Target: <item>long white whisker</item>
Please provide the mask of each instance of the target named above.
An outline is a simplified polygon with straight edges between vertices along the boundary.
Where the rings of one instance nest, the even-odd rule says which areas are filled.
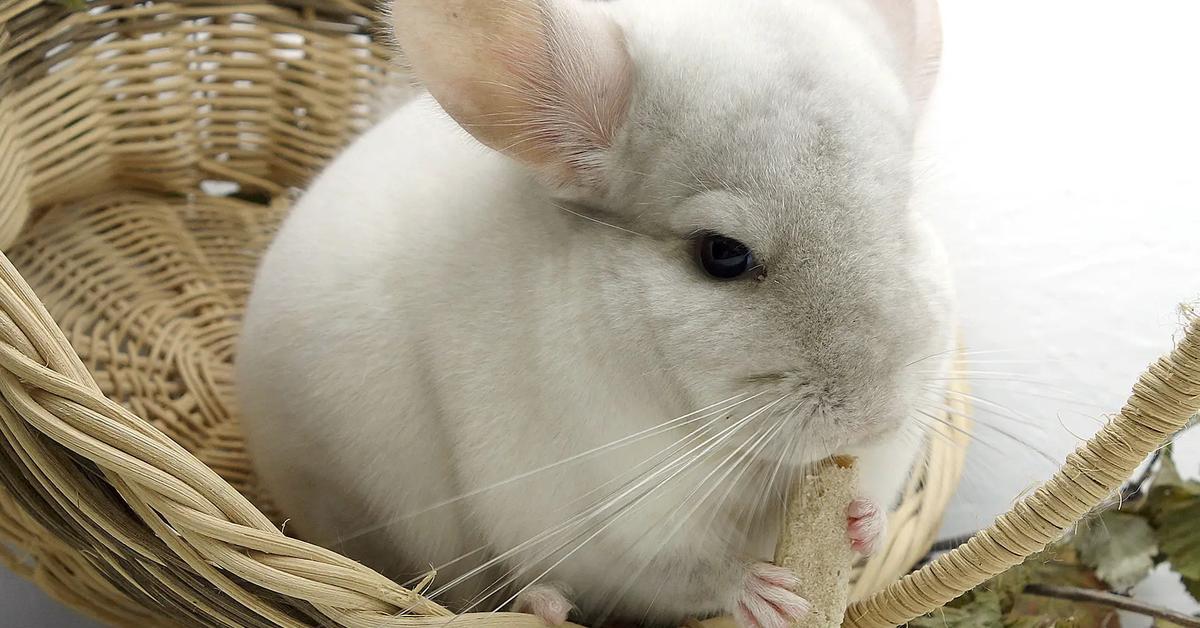
[[[1095,402],[1070,399],[1066,397],[1048,395],[1035,391],[1021,390],[1019,395],[1036,399],[1041,399],[1066,403],[1071,406],[1076,406],[1068,412],[1083,414],[1089,418],[1094,418],[1092,414],[1101,412]],[[1009,413],[1015,413],[1012,408],[1007,408],[994,401],[987,400],[974,393],[966,393],[966,391],[949,389],[945,391],[943,396],[956,397],[956,399],[965,399],[979,402],[986,406],[1000,408]],[[1018,414],[1023,418],[1034,420],[1026,414]],[[1093,413],[1084,412],[1084,409],[1090,409]],[[1036,426],[1042,425],[1041,421],[1036,421]]]
[[[999,447],[992,443],[981,439],[976,435],[924,409],[916,408],[916,412],[934,421],[944,427],[960,434],[968,439],[992,450],[998,453],[1003,453]],[[933,433],[946,438],[948,442],[954,443],[953,439],[941,431],[937,426],[926,424],[926,427]],[[913,418],[920,420],[918,416]]]
[[[794,432],[783,454],[780,459],[781,463],[786,459],[790,459],[800,462],[804,459],[798,455],[801,445],[800,440],[801,430],[797,429]],[[779,516],[779,524],[783,526],[789,494],[792,488],[787,481],[782,481],[779,486],[779,491],[780,501],[778,514]],[[789,423],[794,419],[795,411],[786,419]],[[775,469],[777,474],[782,464]],[[774,481],[774,473],[772,481]]]
[[[794,442],[799,438],[802,430],[794,429],[786,442],[781,443],[780,451],[768,480],[760,487],[760,491],[754,502],[755,506],[744,510],[735,521],[735,529],[742,529],[744,519],[747,532],[755,524],[754,515],[766,512],[764,508],[781,470],[788,459]],[[804,404],[798,403],[781,419],[779,431],[785,426],[792,423],[796,414],[801,410]],[[728,494],[722,498],[722,503],[728,499]],[[740,481],[740,476],[735,482]]]
[[[695,488],[674,508],[659,521],[671,520],[706,484],[710,488],[683,517],[679,519],[679,524],[667,533],[665,537],[658,545],[661,550],[689,522],[695,513],[728,478],[732,472],[742,466],[742,471],[730,486],[735,486],[749,466],[744,463],[761,451],[770,440],[782,427],[784,421],[777,421],[773,428],[766,430],[747,448],[744,444],[736,448],[711,471],[697,482]],[[626,584],[602,614],[600,625],[607,618],[656,557],[657,553],[647,559],[633,576],[626,579]],[[635,547],[643,541],[656,526],[653,526],[631,544],[628,549]],[[710,483],[711,478],[722,470],[727,464],[730,468],[716,481]],[[730,489],[725,494],[725,498],[729,496]]]
[[[924,421],[918,416],[912,416],[911,418],[919,424],[921,430],[916,433],[917,437],[926,441],[933,437],[940,438],[947,444],[961,450],[966,449],[967,445],[956,441],[950,435],[946,433],[936,424],[930,424]],[[975,442],[975,436],[964,434],[969,442]],[[963,433],[961,427],[958,432]],[[938,423],[944,425],[940,420]]]
[[[668,458],[674,454],[680,449],[687,447],[690,441],[703,437],[704,431],[709,427],[723,419],[722,415],[738,405],[752,400],[764,394],[760,393],[732,406],[720,409],[698,418],[703,420],[708,417],[709,421],[663,450],[634,467],[624,475],[630,475],[635,479],[640,475],[638,471],[647,466],[653,468],[661,458]],[[608,486],[620,480],[624,476],[620,474],[614,478],[570,501],[568,505],[584,500]]]
[[[1018,392],[1023,397],[1025,397],[1057,402],[1071,405],[1076,407],[1075,412],[1080,412],[1080,409],[1094,410],[1099,410],[1099,406],[1092,401],[1088,401],[1083,399],[1049,394],[1035,390],[1032,391],[1023,389]],[[926,390],[935,391],[939,393],[951,394],[956,391],[949,389],[950,393],[946,389],[941,387],[931,388],[927,386]],[[998,380],[996,383],[1005,383]]]
[[[946,394],[950,396],[971,401],[980,406],[991,409],[994,416],[1002,417],[1019,424],[1038,429],[1043,429],[1046,424],[1022,413],[1019,413],[998,403],[985,399],[973,394],[960,391],[950,390],[946,390]],[[998,414],[1002,412],[1006,414]]]
[[[721,509],[728,500],[733,491],[752,465],[746,464],[744,460],[752,460],[762,452],[771,442],[770,438],[779,433],[785,424],[785,420],[778,420],[770,429],[765,431],[768,434],[760,439],[761,445],[756,443],[746,457],[740,460],[737,464],[742,466],[742,469],[727,486],[726,490],[714,508],[706,525],[706,529],[710,529]],[[743,516],[750,518],[757,512],[753,509],[748,509],[738,516],[737,521],[741,522]],[[725,475],[719,482],[725,482],[729,475]],[[706,500],[708,495],[702,501]]]
[[[987,350],[963,351],[955,348],[932,354],[904,365],[907,368],[919,364],[931,359],[948,355],[949,354],[956,353],[960,356],[964,357],[976,355],[992,355],[1000,353],[1015,353],[1011,350]]]
[[[1009,432],[986,422],[975,420],[974,424],[992,431],[1010,440],[1015,443],[1028,448],[1055,467],[1059,466],[1059,462],[1055,458],[1039,448]],[[925,415],[972,438],[975,442],[985,445],[999,453],[1005,453],[994,445],[977,437],[945,420],[936,417],[926,412]],[[946,408],[939,409],[956,414],[953,410]]]
[[[616,225],[595,218],[579,212],[574,211],[558,203],[553,203],[556,208],[582,219],[588,221],[622,232],[644,238],[649,238],[650,236]]]
[[[760,501],[764,503],[770,498],[770,494],[775,487],[785,463],[789,460],[793,452],[796,442],[800,436],[800,430],[794,430],[787,443],[783,447],[780,455],[768,479],[767,483]],[[794,416],[794,412],[785,419],[785,423],[790,423]],[[784,499],[786,500],[786,490]]]
[[[745,418],[722,430],[704,442],[685,453],[679,458],[633,485],[614,497],[603,500],[593,507],[578,514],[559,525],[541,533],[462,575],[438,589],[431,597],[439,597],[447,591],[498,563],[569,528],[594,517],[671,469],[681,460],[706,446],[710,448],[719,445],[721,441],[711,444],[716,439],[727,438],[731,433],[747,423],[765,409],[761,408]],[[667,478],[655,488],[675,477],[676,473]]]
[[[498,607],[505,608],[522,593],[567,559],[642,503],[652,494],[683,472],[698,464],[708,453],[722,444],[755,418],[783,400],[782,398],[749,415],[732,426],[726,428],[717,435],[721,438],[710,444],[698,455],[689,460],[665,479],[649,490],[644,492],[629,503],[622,506],[597,530],[586,538],[573,549],[545,570]],[[586,530],[531,564],[530,568],[560,551],[580,536],[586,534]],[[514,580],[528,570],[528,566],[513,577],[510,582]]]
[[[946,375],[940,374],[930,374],[921,377],[926,384],[941,382],[985,382],[1001,384],[1018,384],[1034,387],[1045,391],[1067,395],[1069,395],[1060,399],[1066,402],[1084,405],[1089,404],[1085,399],[1073,399],[1069,396],[1072,392],[1059,386],[1018,374],[1007,374],[995,372],[984,373],[958,372]],[[939,375],[935,377],[930,375]]]
[[[705,436],[705,430],[724,419],[725,417],[717,416],[637,466],[632,476],[614,491],[594,501],[578,514],[564,522],[550,529],[546,535],[547,538],[573,525],[578,525],[588,518],[589,513],[594,513],[604,505],[612,503],[624,495],[617,495],[620,491],[633,485],[648,472],[667,462],[663,470],[669,470],[694,451],[686,452],[681,456],[677,455],[679,451],[688,447],[697,440],[704,441],[701,446],[711,442],[716,436]],[[582,496],[574,499],[569,503],[576,503],[612,484],[623,476],[617,477],[588,492]],[[636,470],[648,465],[649,469],[641,473]]]
[[[621,438],[617,440],[506,479],[438,502],[419,510],[402,514],[386,522],[375,524],[358,530],[339,539],[339,545],[416,517],[490,491],[506,486],[562,466],[643,440],[671,430],[703,420],[713,415],[711,414],[695,417],[746,395],[743,393],[696,411],[633,434]],[[742,399],[712,412],[716,414],[727,411],[766,393],[759,393]]]
[[[484,544],[447,562],[437,566],[432,567],[431,571],[436,574],[455,564],[482,552],[484,552],[488,549],[488,545]],[[413,586],[430,576],[428,571],[411,579],[401,584],[404,588],[412,590]]]

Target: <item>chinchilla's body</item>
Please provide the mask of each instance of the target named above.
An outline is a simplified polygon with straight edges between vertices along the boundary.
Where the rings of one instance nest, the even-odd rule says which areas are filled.
[[[848,0],[684,0],[399,1],[392,7],[399,41],[429,92],[391,114],[338,157],[297,204],[263,261],[249,305],[238,360],[238,388],[249,446],[262,480],[299,532],[403,580],[441,566],[434,588],[459,607],[486,610],[516,597],[517,607],[558,623],[573,602],[583,615],[670,624],[697,615],[730,611],[745,626],[784,626],[806,610],[785,576],[760,563],[770,559],[784,485],[799,466],[838,451],[860,456],[864,499],[848,513],[851,536],[863,551],[878,543],[882,514],[906,480],[922,439],[917,411],[933,403],[951,339],[951,300],[941,251],[911,203],[912,133],[928,89],[925,62],[936,55],[936,22],[924,2]]]

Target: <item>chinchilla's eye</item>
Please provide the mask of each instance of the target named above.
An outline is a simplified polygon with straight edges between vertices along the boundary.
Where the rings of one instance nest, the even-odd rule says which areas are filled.
[[[756,266],[754,255],[748,246],[734,239],[714,234],[710,234],[702,237],[699,241],[699,258],[701,266],[708,275],[716,279],[725,280],[737,279],[745,275]]]

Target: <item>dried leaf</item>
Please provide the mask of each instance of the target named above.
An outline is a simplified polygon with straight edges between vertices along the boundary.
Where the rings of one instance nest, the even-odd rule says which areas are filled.
[[[1139,516],[1110,510],[1102,514],[1082,527],[1075,535],[1074,544],[1083,563],[1095,570],[1096,575],[1116,592],[1127,592],[1147,577],[1155,565],[1154,558],[1159,552],[1154,530],[1146,520]]]
[[[1032,628],[1092,628],[1097,627],[1120,628],[1120,616],[1116,610],[1102,605],[1082,603],[1030,595],[1019,595],[1013,609],[1005,618],[1004,626],[1018,626]]]
[[[1157,469],[1151,482],[1151,486],[1154,488],[1173,486],[1178,486],[1184,484],[1184,480],[1179,472],[1173,456],[1173,444],[1168,444],[1165,448],[1161,457],[1159,468]]]
[[[1162,453],[1159,464],[1140,491],[1138,499],[1124,504],[1122,510],[1103,513],[1068,541],[1057,544],[952,602],[948,606],[909,623],[916,628],[977,628],[988,627],[1021,628],[1120,628],[1119,612],[1106,606],[1069,601],[1023,593],[1029,584],[1047,584],[1097,590],[1126,591],[1144,579],[1157,561],[1167,558],[1182,575],[1183,582],[1193,597],[1200,601],[1200,482],[1183,479],[1174,461],[1170,445]],[[1154,628],[1174,628],[1168,623],[1157,623]]]
[[[1174,443],[1176,438],[1200,424],[1200,413],[1191,418],[1188,424],[1174,436],[1170,443],[1165,445],[1161,453],[1159,465],[1154,473],[1150,483],[1152,488],[1182,485],[1186,483],[1179,472],[1174,459]]]
[[[1007,619],[1003,625],[1006,628],[1076,628],[1065,620],[1037,617],[1020,617],[1015,619]]]
[[[1120,628],[1119,616],[1110,608],[1024,594],[1024,588],[1030,584],[1041,583],[1105,590],[1105,585],[1085,566],[1080,563],[1077,553],[1070,545],[1060,544],[1029,558],[1021,565],[991,580],[979,588],[961,597],[946,607],[909,624],[918,628],[974,628],[981,626],[1015,628]]]
[[[994,591],[986,589],[978,589],[964,595],[950,605],[944,608],[910,622],[909,626],[913,628],[993,628],[1003,625],[1003,614],[1000,595]]]
[[[1200,580],[1200,517],[1200,490],[1192,491],[1189,486],[1168,488],[1160,498],[1155,513],[1156,531],[1159,545],[1174,571],[1189,580]]]
[[[1163,460],[1163,466],[1156,475],[1153,486],[1157,487],[1180,486],[1186,483],[1178,470],[1173,458],[1168,457]]]
[[[1161,552],[1160,558],[1168,560],[1172,569],[1181,575],[1182,582],[1194,599],[1200,602],[1200,524],[1200,482],[1193,480],[1184,480],[1179,473],[1173,459],[1173,447],[1169,446],[1163,452],[1162,461],[1145,502],[1140,509],[1152,522]],[[1192,419],[1192,426],[1200,419],[1198,415]]]
[[[1179,473],[1173,458],[1173,446],[1169,445],[1163,451],[1160,465],[1152,481],[1145,503],[1140,506],[1139,513],[1150,517],[1155,527],[1161,527],[1164,520],[1170,513],[1186,508],[1200,498],[1200,482],[1193,480],[1184,480]],[[1160,545],[1162,539],[1160,534]]]
[[[1062,542],[1039,554],[1035,555],[1009,572],[998,577],[998,579],[1012,578],[1025,581],[1017,591],[1023,590],[1025,585],[1036,583],[1104,590],[1105,586],[1083,562],[1076,548],[1070,543]]]
[[[1200,602],[1200,579],[1181,577],[1182,582],[1186,589],[1196,602]]]
[[[1005,620],[1005,627],[1024,628],[1120,628],[1119,614],[1113,609],[1104,606],[1023,594],[1024,583],[1011,601]],[[1070,544],[1063,544],[1055,549],[1052,558],[1028,561],[1007,574],[1001,575],[999,579],[1014,578],[1027,584],[1038,583],[1098,590],[1106,590],[1106,585],[1080,561],[1078,554]]]

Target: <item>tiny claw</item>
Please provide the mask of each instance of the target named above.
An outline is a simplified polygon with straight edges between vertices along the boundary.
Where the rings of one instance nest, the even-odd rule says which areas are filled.
[[[535,615],[549,626],[561,626],[566,623],[568,616],[574,605],[569,601],[561,590],[553,585],[540,584],[528,588],[518,595],[512,606],[513,612]]]
[[[742,587],[735,601],[733,613],[740,628],[788,628],[811,612],[811,604],[794,591],[799,583],[794,574],[787,569],[765,563],[757,563],[748,568]]]
[[[885,535],[887,521],[885,513],[872,499],[860,498],[851,502],[847,509],[847,533],[852,543],[852,548],[863,555],[870,556],[879,550]]]

